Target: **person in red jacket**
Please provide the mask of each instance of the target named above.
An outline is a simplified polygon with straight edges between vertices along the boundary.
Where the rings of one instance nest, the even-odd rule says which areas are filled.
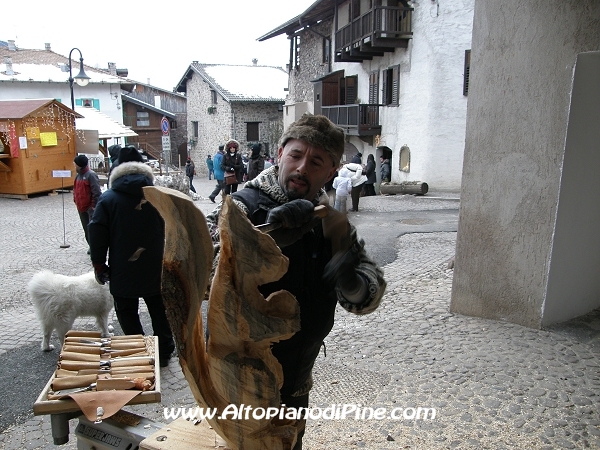
[[[88,158],[84,155],[77,155],[74,159],[76,174],[73,187],[73,198],[78,211],[81,223],[84,230],[85,238],[88,245],[88,255],[90,252],[89,248],[88,225],[91,218],[98,200],[101,194],[99,179],[97,174],[88,167]]]

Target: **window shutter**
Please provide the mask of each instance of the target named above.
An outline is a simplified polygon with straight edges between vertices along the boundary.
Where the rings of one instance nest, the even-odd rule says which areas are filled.
[[[347,105],[356,103],[357,95],[357,76],[346,77],[346,100],[345,104]]]
[[[370,74],[369,81],[369,104],[377,104],[378,102],[378,89],[379,73],[376,71]]]
[[[382,102],[385,106],[389,104],[388,94],[387,96],[388,89],[387,87],[389,82],[387,74],[387,70],[385,70],[383,75],[382,86]]]
[[[391,103],[394,107],[399,105],[399,87],[400,79],[399,75],[400,71],[399,68],[401,66],[397,65],[393,67],[392,76],[392,88]]]
[[[82,99],[75,99],[75,105],[78,106],[82,106]]]

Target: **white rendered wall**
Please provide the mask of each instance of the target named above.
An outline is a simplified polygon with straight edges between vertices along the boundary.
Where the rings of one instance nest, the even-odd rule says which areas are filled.
[[[379,97],[381,102],[383,80],[381,71],[400,63],[400,105],[396,107],[380,107],[380,122],[382,126],[380,145],[388,147],[393,151],[392,168],[392,181],[397,183],[405,181],[422,181],[428,183],[430,190],[459,190],[461,185],[466,121],[467,97],[463,96],[463,79],[465,50],[471,49],[471,38],[474,0],[463,0],[454,2],[415,2],[413,16],[413,36],[407,49],[397,49],[392,53],[359,63],[335,63],[333,70],[345,69],[345,76],[359,74],[359,97],[362,103],[368,103],[368,74],[376,70],[380,72]],[[404,145],[409,145],[411,158],[410,172],[399,171],[399,150]],[[365,153],[376,153],[374,148],[354,137],[351,142]]]
[[[44,98],[59,99],[66,106],[71,107],[71,97],[69,84],[66,78],[64,83],[47,83],[22,81],[4,82],[0,83],[0,99],[4,100],[9,99],[37,99]],[[73,89],[74,95],[74,99],[83,98],[92,98],[99,99],[100,103],[100,111],[119,123],[123,124],[123,118],[122,109],[117,109],[117,99],[120,106],[121,104],[121,90],[119,84],[101,83],[91,83],[84,87],[81,87],[75,83]],[[111,97],[111,92],[118,94],[118,98]],[[68,72],[65,77],[68,78]]]
[[[549,278],[554,234],[565,232],[556,226],[563,160],[569,163],[565,150],[574,67],[578,53],[597,50],[600,42],[600,1],[590,0],[566,3],[561,0],[499,0],[495,1],[475,0],[471,73],[459,223],[451,304],[451,312],[509,321],[536,328],[543,325],[544,304]],[[573,211],[574,206],[562,204],[559,213]],[[555,247],[556,255],[562,251]]]
[[[586,313],[600,306],[600,184],[599,180],[600,174],[600,52],[591,52],[578,55],[575,71],[564,157],[555,230],[552,248],[546,298],[544,304],[543,325],[562,322]]]

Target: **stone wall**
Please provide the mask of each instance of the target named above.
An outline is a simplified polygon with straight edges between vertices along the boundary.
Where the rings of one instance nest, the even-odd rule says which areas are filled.
[[[264,103],[242,102],[229,103],[217,93],[217,103],[213,104],[210,86],[195,73],[187,83],[188,109],[188,139],[193,137],[193,121],[198,121],[198,136],[196,142],[191,146],[190,151],[191,158],[195,162],[198,175],[207,175],[207,168],[205,162],[208,155],[213,155],[218,151],[218,146],[224,144],[227,140],[232,138],[240,141],[241,151],[246,151],[247,145],[247,122],[259,122],[259,135],[261,143],[268,143],[270,151],[273,152],[282,129],[282,114],[278,110],[280,103]]]
[[[291,66],[290,75],[290,91],[286,103],[313,102],[313,83],[310,81],[325,75],[331,71],[331,64],[323,62],[323,37],[319,35],[327,36],[331,36],[333,23],[331,19],[310,28],[300,32],[301,51],[300,52],[300,66],[297,68]],[[330,61],[333,61],[333,52],[330,53]]]

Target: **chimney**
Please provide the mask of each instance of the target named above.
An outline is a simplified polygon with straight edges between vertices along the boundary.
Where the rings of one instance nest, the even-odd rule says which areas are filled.
[[[116,63],[110,62],[109,61],[108,66],[109,72],[111,76],[117,76],[117,74]]]
[[[15,40],[8,40],[8,50],[11,51],[15,51],[17,50],[15,42]]]
[[[49,43],[45,43],[45,50],[47,51],[51,51],[51,44]]]
[[[256,66],[258,62],[258,59],[254,58],[253,60],[252,58],[252,62],[254,66]]]
[[[5,56],[6,71],[5,74],[8,75],[13,75],[15,74],[13,70],[12,63],[12,58],[8,56]]]

